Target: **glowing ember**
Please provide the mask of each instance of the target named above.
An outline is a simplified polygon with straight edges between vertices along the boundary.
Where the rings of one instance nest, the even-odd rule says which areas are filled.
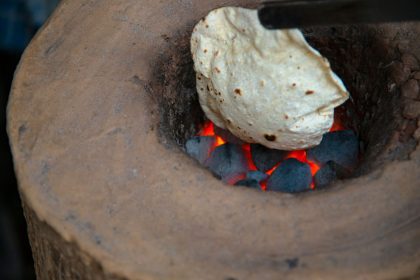
[[[214,124],[210,121],[206,121],[198,134],[198,136],[212,136],[216,138],[215,144],[212,150],[213,150],[217,147],[222,145],[226,143],[221,137],[215,134],[214,129]]]
[[[286,156],[286,160],[288,158],[294,158],[300,161],[305,163],[307,162],[306,157],[306,151],[302,150],[295,150],[297,151],[292,151]]]
[[[266,191],[267,189],[267,180],[266,179],[265,181],[261,182],[260,186],[261,184],[261,190]]]
[[[343,130],[345,129],[343,125],[339,122],[335,120],[332,126],[329,131],[332,132],[336,131]]]
[[[244,151],[245,155],[247,159],[248,165],[250,170],[254,171],[257,170],[257,169],[253,161],[252,162],[251,151],[250,144],[244,144],[242,147]]]
[[[334,121],[332,126],[329,131],[330,132],[338,131],[346,129],[342,122],[343,119],[345,119],[345,113],[342,108],[337,108],[335,111],[334,117]]]
[[[278,164],[271,169],[266,172],[267,175],[271,175],[276,169],[280,164],[281,163]]]
[[[307,155],[306,150],[296,150],[288,153],[285,159],[294,158],[300,161],[300,162],[308,164],[310,168],[312,177],[311,189],[315,188],[314,180],[313,179],[315,175],[321,167],[321,166],[313,161],[307,159]],[[220,136],[215,134],[214,125],[211,121],[206,121],[197,136],[210,136],[215,137],[215,143],[212,151],[217,147],[222,145],[227,142]],[[242,147],[245,156],[247,160],[249,170],[253,171],[258,170],[255,165],[252,159],[251,152],[250,144],[243,144]],[[330,130],[330,132],[342,130],[346,128],[336,119]],[[271,175],[281,163],[279,163],[271,169],[265,172],[267,175],[271,176]],[[266,191],[266,186],[267,180],[263,180],[260,184],[262,190]],[[233,185],[236,182],[232,182]]]

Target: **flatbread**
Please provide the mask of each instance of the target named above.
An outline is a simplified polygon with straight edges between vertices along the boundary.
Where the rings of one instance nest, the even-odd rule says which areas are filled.
[[[196,74],[197,89],[201,106],[207,117],[219,127],[227,129],[239,138],[250,143],[259,143],[270,148],[285,150],[305,149],[319,144],[322,139],[322,135],[328,131],[332,125],[334,116],[334,108],[345,102],[350,97],[343,83],[332,71],[328,61],[307,43],[303,35],[298,29],[280,30],[267,30],[259,22],[256,10],[233,7],[224,7],[212,11],[195,26],[191,39],[191,48]]]

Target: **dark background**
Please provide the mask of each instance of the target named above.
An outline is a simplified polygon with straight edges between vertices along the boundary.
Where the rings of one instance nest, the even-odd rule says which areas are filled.
[[[53,10],[59,0],[0,0],[0,280],[35,279],[32,257],[28,240],[25,222],[16,183],[6,129],[6,107],[14,72],[24,49],[32,37]]]

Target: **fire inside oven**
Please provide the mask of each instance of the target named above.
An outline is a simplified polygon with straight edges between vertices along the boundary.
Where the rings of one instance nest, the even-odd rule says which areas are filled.
[[[218,128],[210,121],[206,121],[197,135],[186,142],[186,152],[212,171],[216,176],[228,184],[249,187],[264,190],[288,192],[298,192],[323,188],[338,179],[348,178],[358,163],[359,143],[356,135],[351,129],[347,129],[337,116],[329,132],[325,135],[321,144],[313,148],[304,150],[284,151],[267,148],[259,144],[253,144],[245,143],[226,130]]]

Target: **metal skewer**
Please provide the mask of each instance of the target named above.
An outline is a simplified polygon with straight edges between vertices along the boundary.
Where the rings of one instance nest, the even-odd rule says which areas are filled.
[[[258,10],[258,14],[261,24],[268,29],[295,28],[324,25],[360,24],[361,23],[378,23],[420,20],[420,0],[331,0],[293,1],[288,0],[284,1],[271,1],[263,3]]]

